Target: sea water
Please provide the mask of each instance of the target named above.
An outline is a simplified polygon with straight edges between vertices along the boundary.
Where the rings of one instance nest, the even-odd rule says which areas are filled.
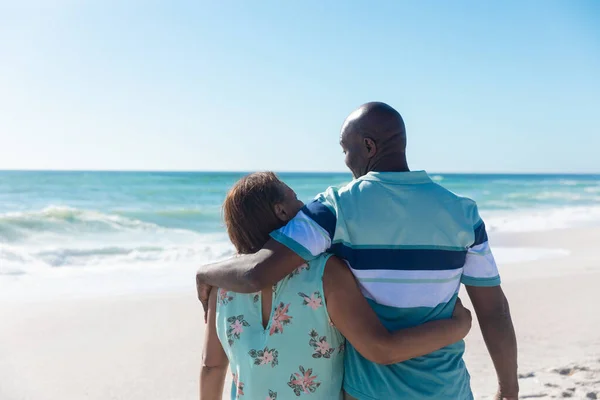
[[[200,265],[232,255],[233,249],[226,236],[222,220],[221,206],[228,189],[245,173],[185,172],[40,172],[0,171],[0,295],[21,292],[28,288],[37,292],[52,290],[63,293],[93,293],[98,290],[114,292],[128,292],[132,290],[158,290],[183,286],[193,289],[193,272]],[[518,175],[432,174],[432,179],[457,194],[467,196],[477,201],[490,233],[539,231],[600,224],[600,175]],[[280,177],[297,192],[300,200],[309,201],[328,186],[340,186],[352,179],[347,173],[281,173]],[[542,252],[523,252],[513,249],[496,256],[507,262],[523,261],[528,257],[543,256]]]

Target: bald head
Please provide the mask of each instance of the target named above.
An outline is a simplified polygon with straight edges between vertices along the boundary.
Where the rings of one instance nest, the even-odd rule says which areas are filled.
[[[377,142],[383,143],[393,139],[401,139],[405,141],[406,134],[404,122],[400,114],[393,108],[387,104],[380,102],[370,102],[361,106],[350,114],[345,121],[342,130],[342,136],[350,134],[356,134],[366,138],[370,138]]]
[[[400,114],[393,107],[381,102],[370,102],[361,106],[349,115],[342,126],[340,143],[346,155],[346,163],[355,177],[359,177],[371,171],[408,171],[405,154],[406,144],[406,134],[404,122]]]

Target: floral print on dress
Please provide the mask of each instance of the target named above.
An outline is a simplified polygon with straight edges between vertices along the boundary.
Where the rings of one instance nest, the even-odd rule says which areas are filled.
[[[274,367],[278,365],[278,351],[274,349],[270,349],[267,347],[265,347],[264,350],[254,350],[254,349],[249,352],[250,357],[254,359],[254,365],[262,366],[263,365],[270,365]]]
[[[310,263],[310,270],[304,266],[296,271],[293,277],[287,276],[273,286],[272,303],[268,324],[264,327],[261,301],[266,299],[261,291],[246,294],[220,290],[217,294],[217,332],[224,350],[231,361],[230,370],[235,373],[231,387],[232,399],[271,400],[323,398],[338,400],[343,381],[343,337],[330,323],[326,309],[326,299],[322,287],[322,276],[327,256]],[[270,292],[268,285],[265,292]]]
[[[343,341],[338,347],[338,353],[344,353],[345,349],[345,341]]]
[[[317,375],[312,375],[313,370],[310,368],[306,370],[303,366],[299,366],[299,372],[292,373],[289,380],[288,385],[294,392],[295,396],[299,396],[303,393],[305,394],[314,393],[321,384],[321,382],[316,382]]]
[[[273,319],[271,322],[271,325],[269,334],[271,335],[283,333],[283,329],[286,325],[290,324],[293,317],[287,314],[289,312],[290,302],[286,305],[282,302],[275,308]]]
[[[218,297],[218,301],[220,304],[227,305],[230,301],[234,299],[234,297],[228,291],[223,289],[219,289]]]
[[[295,276],[300,274],[302,271],[311,269],[309,264],[304,264],[294,270],[289,276],[291,278]]]
[[[243,396],[244,394],[243,390],[244,388],[244,383],[238,381],[238,375],[235,373],[232,374],[232,379],[235,386],[237,390],[236,391],[236,397]]]
[[[299,291],[298,295],[303,298],[303,305],[309,306],[312,310],[316,310],[323,305],[321,292],[315,291],[310,297],[304,293],[300,292]]]
[[[264,400],[277,400],[277,392],[275,392],[271,390],[269,390],[269,394],[267,398]]]
[[[245,320],[243,315],[239,315],[237,316],[232,316],[227,319],[227,323],[229,324],[229,328],[227,330],[227,336],[229,345],[232,346],[235,340],[239,340],[242,332],[243,334],[244,327],[248,327],[251,325]]]
[[[310,333],[309,332],[310,337],[309,344],[315,350],[311,357],[316,358],[331,358],[336,349],[331,347],[330,343],[327,341],[326,336],[319,337],[319,335],[316,330],[312,329]]]

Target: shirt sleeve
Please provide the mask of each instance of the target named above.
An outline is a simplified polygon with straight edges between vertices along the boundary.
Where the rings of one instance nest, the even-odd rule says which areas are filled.
[[[295,252],[306,261],[311,261],[330,248],[334,236],[337,219],[337,213],[334,204],[330,199],[326,192],[317,196],[314,201],[304,206],[298,214],[283,227],[271,233],[272,238]]]
[[[474,242],[467,250],[466,259],[461,280],[462,283],[468,286],[491,287],[500,285],[501,281],[496,263],[488,242],[488,238],[484,222],[479,215],[476,204],[474,205],[472,221],[473,219]]]

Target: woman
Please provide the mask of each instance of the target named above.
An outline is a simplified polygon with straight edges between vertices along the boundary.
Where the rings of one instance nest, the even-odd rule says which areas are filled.
[[[471,314],[458,303],[452,319],[429,322],[423,325],[390,333],[382,324],[361,293],[350,270],[342,260],[328,254],[323,255],[301,267],[272,287],[253,294],[240,294],[214,289],[210,295],[207,330],[205,338],[200,387],[200,400],[221,400],[226,371],[229,364],[233,374],[232,399],[286,400],[309,394],[312,399],[328,400],[341,398],[345,338],[366,358],[379,364],[392,364],[426,354],[461,340],[469,331],[471,324]],[[224,216],[229,236],[239,254],[254,253],[266,243],[270,232],[281,227],[298,212],[303,205],[294,192],[271,172],[249,174],[236,183],[229,193],[224,203]]]

